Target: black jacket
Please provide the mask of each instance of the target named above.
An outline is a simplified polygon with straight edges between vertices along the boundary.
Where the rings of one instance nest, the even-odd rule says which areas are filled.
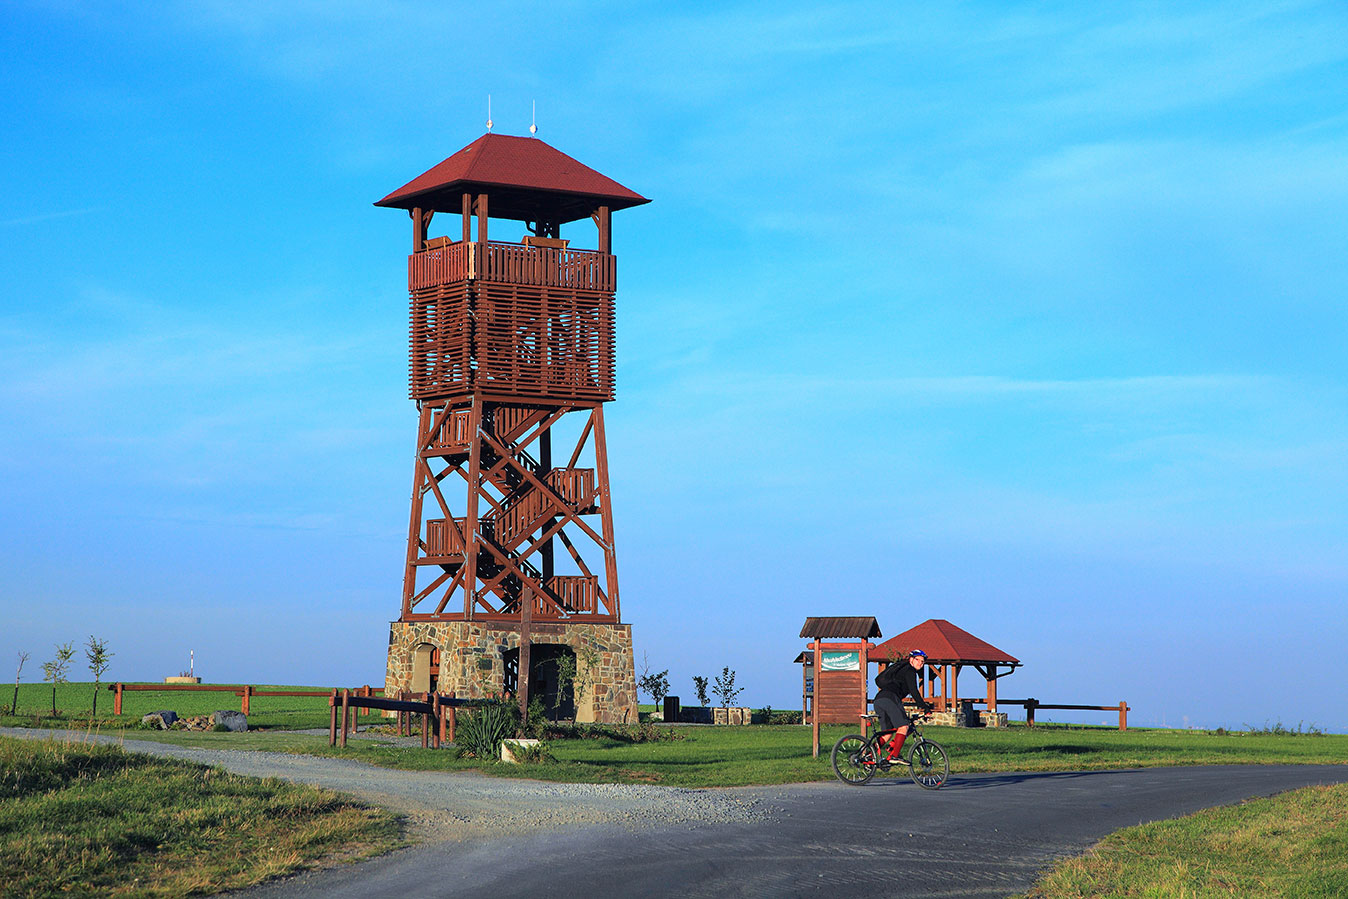
[[[905,660],[894,662],[876,675],[874,682],[880,690],[896,694],[900,702],[906,697],[910,697],[922,708],[929,709],[930,705],[923,700],[917,680],[917,671]]]

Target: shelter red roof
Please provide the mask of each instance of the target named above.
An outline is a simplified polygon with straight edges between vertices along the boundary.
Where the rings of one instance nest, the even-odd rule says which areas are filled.
[[[866,616],[864,617],[808,617],[800,633],[801,638],[869,638],[883,636],[874,617]]]
[[[944,619],[930,619],[878,645],[871,656],[874,660],[889,657],[900,657],[915,649],[921,649],[926,653],[929,662],[978,663],[988,663],[1020,665],[1020,661],[1014,657]]]
[[[615,210],[643,204],[651,201],[535,138],[487,133],[374,204],[378,206],[408,209],[416,207],[446,211],[460,211],[463,192],[489,194],[489,213],[492,217],[531,221],[542,215],[564,222],[589,217],[600,205]]]

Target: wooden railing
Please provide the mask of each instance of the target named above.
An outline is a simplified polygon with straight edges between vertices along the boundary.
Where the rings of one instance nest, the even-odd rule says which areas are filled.
[[[301,690],[270,690],[260,689],[252,685],[151,684],[136,684],[117,682],[107,685],[107,689],[114,693],[114,715],[122,715],[123,693],[130,692],[229,692],[241,698],[241,710],[244,715],[250,714],[251,697],[268,696],[303,697],[310,696],[328,696],[334,694],[336,690],[305,691]],[[383,688],[374,688],[366,685],[355,690],[355,694],[367,697],[377,693],[383,693]]]
[[[469,410],[463,409],[450,412],[434,435],[431,443],[427,449],[428,454],[467,452],[472,441],[469,425],[470,419]]]
[[[598,576],[575,575],[573,576],[554,576],[549,583],[552,590],[570,612],[585,614],[595,613],[598,608]],[[540,614],[547,614],[547,610],[540,609]]]
[[[551,500],[535,487],[514,503],[496,518],[498,539],[506,546],[513,544],[518,537],[533,530],[552,507]],[[594,469],[554,469],[543,479],[567,503],[573,507],[585,502],[587,511],[592,508],[594,488]]]
[[[463,519],[431,519],[426,522],[426,557],[441,557],[462,555],[464,551],[464,544],[462,535]]]
[[[524,285],[562,287],[613,293],[616,288],[616,257],[594,251],[534,247],[511,243],[460,241],[411,254],[408,265],[409,289],[413,291],[463,280],[482,280]]]
[[[997,705],[1015,705],[1023,707],[1026,712],[1026,724],[1030,727],[1035,727],[1035,713],[1037,709],[1099,711],[1114,712],[1118,714],[1118,726],[1120,731],[1127,731],[1127,715],[1130,709],[1126,701],[1121,701],[1116,705],[1047,704],[1033,698],[1022,699],[999,699]],[[986,699],[961,699],[960,703],[968,703],[976,705],[986,705]]]

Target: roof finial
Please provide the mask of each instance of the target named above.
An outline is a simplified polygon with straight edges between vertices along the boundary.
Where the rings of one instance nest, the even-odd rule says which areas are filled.
[[[488,117],[486,123],[487,131],[491,132],[493,126],[493,122],[491,116],[491,96],[489,93],[488,98]]]
[[[536,100],[532,102],[532,108],[530,132],[531,134],[536,136],[538,129],[536,123]]]

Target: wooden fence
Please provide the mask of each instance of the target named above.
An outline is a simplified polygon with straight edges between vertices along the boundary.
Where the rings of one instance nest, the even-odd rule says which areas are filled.
[[[253,696],[308,696],[321,697],[330,696],[333,691],[325,690],[304,691],[300,690],[264,690],[251,685],[154,684],[129,684],[119,682],[107,685],[107,689],[114,693],[114,715],[122,715],[122,700],[124,692],[229,692],[241,698],[241,712],[246,715],[250,713],[250,701]],[[372,688],[368,684],[356,689],[357,695],[367,697],[383,693],[383,688]]]
[[[348,735],[357,732],[358,709],[374,709],[397,712],[397,728],[399,736],[411,736],[411,716],[421,715],[422,748],[440,748],[442,741],[454,742],[457,708],[483,705],[490,701],[458,699],[454,694],[420,693],[401,692],[397,699],[374,697],[347,689],[339,691],[335,689],[330,692],[330,746],[346,746]]]
[[[1026,723],[1029,728],[1035,726],[1035,712],[1040,709],[1057,710],[1080,710],[1116,712],[1118,716],[1118,730],[1127,731],[1127,715],[1130,709],[1125,700],[1115,705],[1047,704],[1033,698],[1020,700],[999,698],[996,705],[1020,705],[1026,710]],[[960,700],[977,704],[986,704],[986,700]]]

